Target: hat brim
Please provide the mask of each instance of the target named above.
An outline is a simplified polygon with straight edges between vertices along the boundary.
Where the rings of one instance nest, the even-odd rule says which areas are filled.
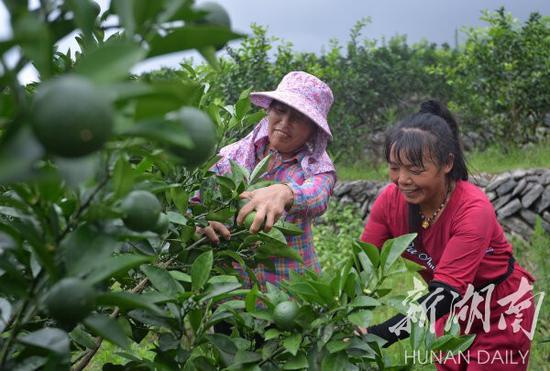
[[[252,92],[250,95],[250,100],[255,105],[264,108],[268,108],[273,100],[276,100],[289,106],[308,117],[332,140],[332,135],[326,118],[317,110],[312,102],[302,96],[302,95],[291,92],[270,91],[268,92]]]

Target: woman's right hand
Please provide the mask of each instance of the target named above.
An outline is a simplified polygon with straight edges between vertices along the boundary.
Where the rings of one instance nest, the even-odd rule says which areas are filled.
[[[211,242],[215,244],[219,244],[220,240],[219,236],[222,236],[226,240],[230,240],[231,233],[227,227],[222,223],[215,221],[208,221],[209,225],[203,228],[199,227],[195,228],[197,233],[205,235]]]

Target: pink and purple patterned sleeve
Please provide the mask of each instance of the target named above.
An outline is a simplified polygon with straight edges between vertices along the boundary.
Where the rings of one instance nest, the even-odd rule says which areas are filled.
[[[285,183],[291,188],[294,193],[294,201],[292,206],[288,213],[291,214],[311,217],[321,216],[327,208],[329,199],[332,193],[336,177],[333,172],[327,172],[314,175],[308,178],[300,185],[293,181]]]

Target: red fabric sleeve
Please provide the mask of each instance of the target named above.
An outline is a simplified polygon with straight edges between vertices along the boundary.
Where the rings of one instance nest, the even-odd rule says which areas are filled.
[[[490,220],[495,218],[493,209],[489,203],[479,200],[475,200],[470,203],[463,206],[463,212],[457,213],[456,218],[452,222],[451,238],[448,241],[446,246],[442,246],[444,250],[443,254],[435,270],[433,280],[442,282],[454,288],[462,295],[464,295],[469,284],[472,284],[476,276],[481,261],[490,243],[494,224]]]
[[[388,222],[388,216],[385,211],[389,209],[388,201],[389,202],[393,187],[389,186],[376,198],[370,213],[366,224],[361,236],[361,240],[364,242],[370,243],[380,248],[387,239],[391,238],[390,228]]]

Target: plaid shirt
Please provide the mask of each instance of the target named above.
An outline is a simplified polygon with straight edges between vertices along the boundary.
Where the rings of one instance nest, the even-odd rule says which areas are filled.
[[[271,257],[276,270],[270,271],[260,264],[254,271],[262,290],[265,290],[265,283],[269,282],[276,285],[282,280],[288,279],[291,271],[302,273],[308,268],[320,273],[320,266],[313,242],[312,227],[312,220],[325,212],[336,178],[333,172],[322,173],[314,175],[306,179],[304,171],[300,163],[304,155],[302,150],[298,155],[284,161],[278,152],[271,150],[272,158],[268,171],[263,175],[263,179],[287,184],[292,190],[294,194],[294,201],[292,206],[282,217],[285,221],[295,223],[303,229],[304,233],[299,236],[286,236],[289,248],[296,249],[303,259],[304,264],[284,257]],[[220,174],[224,174],[230,171],[229,159],[223,159],[214,166],[213,170]],[[267,142],[256,143],[256,164],[260,161],[266,150]],[[251,284],[245,273],[241,271],[245,279]]]

